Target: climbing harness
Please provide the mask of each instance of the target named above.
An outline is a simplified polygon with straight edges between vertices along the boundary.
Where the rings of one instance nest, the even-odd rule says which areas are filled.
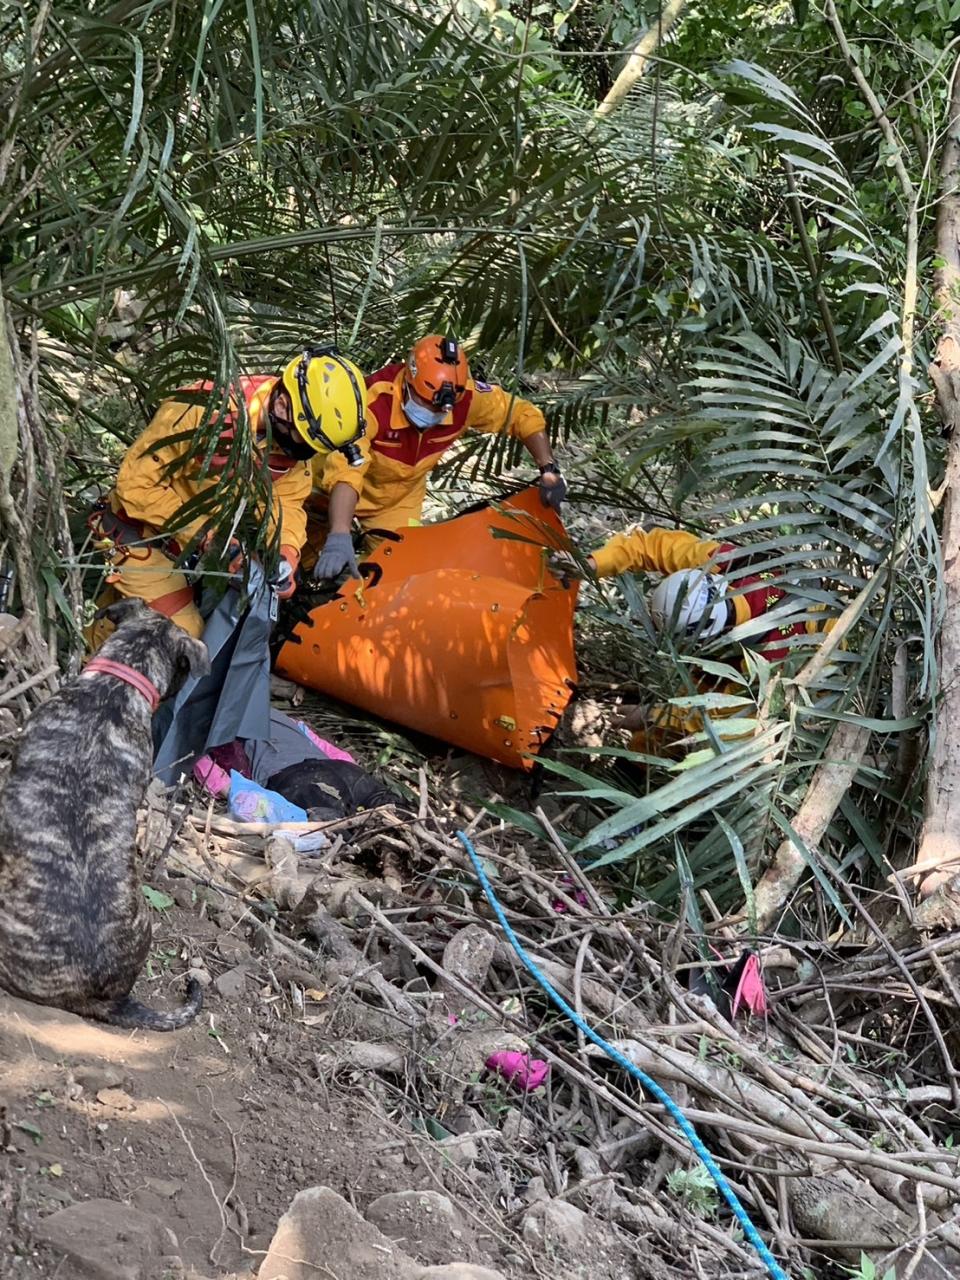
[[[96,502],[87,517],[86,524],[93,538],[93,545],[116,570],[128,560],[148,560],[152,548],[158,550],[172,560],[177,560],[181,554],[182,548],[177,540],[156,530],[151,530],[145,523],[130,516],[121,507],[115,511],[108,497],[104,496]]]

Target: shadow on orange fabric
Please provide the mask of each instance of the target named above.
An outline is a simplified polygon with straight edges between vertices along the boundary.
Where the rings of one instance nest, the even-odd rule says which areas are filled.
[[[302,684],[383,718],[518,769],[528,769],[555,729],[576,685],[573,625],[577,583],[561,584],[547,570],[543,548],[569,545],[559,516],[540,502],[538,489],[532,486],[518,494],[444,522],[412,528],[380,543],[363,564],[364,586],[348,579],[335,598],[313,609],[278,653],[276,670]],[[494,528],[508,535],[495,538]]]

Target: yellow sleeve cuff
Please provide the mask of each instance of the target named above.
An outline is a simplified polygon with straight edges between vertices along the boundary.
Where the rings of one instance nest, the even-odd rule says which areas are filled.
[[[365,439],[358,443],[364,462],[360,467],[351,467],[340,452],[332,452],[323,457],[317,457],[313,463],[313,488],[329,495],[336,484],[343,483],[352,488],[359,498],[362,493],[370,460],[370,451],[369,442]]]
[[[619,548],[613,545],[615,540],[612,540],[590,555],[594,562],[597,577],[604,578],[616,575],[623,571],[619,566],[622,556],[618,554]]]

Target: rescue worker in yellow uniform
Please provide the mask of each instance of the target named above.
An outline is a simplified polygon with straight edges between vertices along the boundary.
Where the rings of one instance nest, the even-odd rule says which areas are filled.
[[[192,498],[217,486],[228,460],[228,451],[240,421],[238,398],[242,397],[259,464],[268,468],[272,500],[268,523],[270,536],[280,529],[279,598],[286,599],[296,591],[296,574],[306,534],[305,500],[311,492],[311,462],[337,454],[346,472],[363,461],[358,445],[365,431],[366,389],[362,371],[331,346],[306,348],[277,375],[239,377],[229,411],[221,417],[222,428],[207,474],[200,476],[201,458],[186,459],[190,439],[163,444],[164,439],[200,429],[205,419],[205,404],[174,396],[162,403],[144,432],[128,450],[120,466],[115,487],[91,515],[90,526],[114,565],[108,581],[118,595],[139,598],[198,638],[205,625],[194,599],[194,589],[175,561],[211,520],[209,514],[178,518]],[[237,572],[242,562],[242,549],[231,544],[230,572]],[[193,393],[211,391],[212,383],[202,382],[188,389]]]
[[[600,579],[628,572],[653,572],[665,575],[649,597],[650,618],[659,631],[705,641],[766,614],[789,600],[774,571],[752,572],[750,562],[757,553],[731,543],[704,539],[685,531],[653,527],[616,534],[587,558],[587,568]],[[640,730],[630,746],[643,751],[649,742],[642,730],[652,725],[658,735],[669,739],[703,730],[701,714],[672,706],[627,709],[619,727]],[[815,620],[785,621],[746,639],[744,643],[774,664],[785,660],[796,646],[798,638],[830,630],[834,624],[831,618],[824,626]],[[578,573],[576,563],[563,552],[550,555],[551,570],[559,576]],[[742,695],[742,688],[730,688],[723,691]],[[721,709],[711,715],[724,716]]]
[[[539,467],[541,499],[559,512],[567,487],[553,455],[542,412],[530,402],[511,395],[500,387],[472,379],[464,352],[456,339],[432,334],[415,343],[405,363],[389,364],[367,378],[368,400],[366,436],[359,444],[364,462],[354,469],[338,454],[314,460],[314,494],[329,494],[326,518],[328,532],[314,570],[315,580],[334,578],[345,570],[359,577],[350,530],[355,514],[365,530],[397,531],[420,523],[429,474],[441,461],[446,451],[468,430],[509,435],[522,441]]]

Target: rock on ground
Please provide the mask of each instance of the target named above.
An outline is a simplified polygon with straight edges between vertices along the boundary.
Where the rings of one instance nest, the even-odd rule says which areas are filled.
[[[300,1191],[280,1221],[258,1275],[258,1280],[317,1280],[318,1272],[314,1263],[321,1261],[336,1275],[349,1276],[351,1280],[417,1280],[422,1268],[404,1253],[372,1224],[365,1221],[344,1199],[329,1188],[320,1186]]]
[[[36,1240],[50,1247],[64,1259],[57,1271],[58,1280],[160,1280],[170,1269],[168,1259],[178,1252],[177,1237],[154,1215],[115,1201],[96,1199],[69,1206],[41,1220],[33,1231]]]
[[[538,1200],[524,1215],[522,1228],[523,1238],[532,1244],[564,1249],[571,1253],[579,1252],[587,1243],[593,1223],[588,1215],[569,1202],[560,1200]]]
[[[246,978],[251,966],[244,964],[240,964],[229,969],[216,978],[213,982],[213,988],[223,999],[240,999],[246,992]]]
[[[401,1245],[421,1262],[427,1264],[437,1264],[467,1255],[462,1218],[448,1197],[434,1191],[408,1190],[384,1195],[371,1203],[366,1210],[365,1218],[392,1240]]]
[[[496,938],[490,930],[479,925],[471,924],[460,929],[448,942],[443,953],[443,969],[477,989],[482,989],[496,948]],[[463,1004],[464,998],[455,986],[450,986],[450,992],[455,1001]]]
[[[660,1273],[660,1269],[638,1271],[637,1260],[618,1239],[615,1230],[605,1222],[598,1220],[567,1201],[558,1199],[538,1199],[524,1212],[521,1229],[524,1240],[548,1259],[564,1258],[562,1273],[566,1280],[593,1280],[594,1276],[645,1277]]]
[[[443,1251],[441,1242],[445,1242],[447,1258],[456,1242],[453,1232],[463,1236],[459,1217],[448,1197],[429,1191],[408,1191],[386,1195],[375,1200],[368,1211],[373,1220],[365,1220],[343,1198],[327,1187],[315,1187],[299,1192],[278,1226],[257,1280],[316,1280],[319,1261],[334,1274],[356,1280],[506,1280],[501,1273],[462,1261],[422,1266],[399,1248],[397,1241],[401,1227],[421,1257]],[[382,1224],[389,1234],[382,1233],[375,1224]]]

